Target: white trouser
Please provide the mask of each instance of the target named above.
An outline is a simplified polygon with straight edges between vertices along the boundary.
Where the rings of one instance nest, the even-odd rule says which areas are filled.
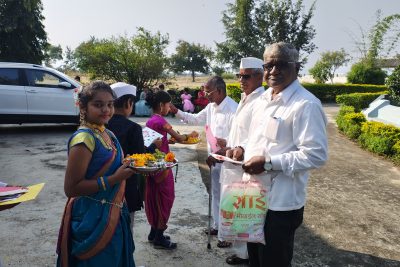
[[[130,225],[132,233],[133,235],[134,229],[133,231],[134,225],[134,218],[135,212],[133,211],[134,212],[130,212],[130,213],[131,224]]]
[[[212,208],[213,226],[211,226],[215,229],[218,229],[219,219],[219,211],[220,201],[221,187],[220,180],[221,164],[216,162],[216,166],[212,166],[211,173],[211,186],[212,204]]]
[[[244,259],[248,259],[247,244],[247,242],[241,241],[234,241],[232,246],[232,250],[233,254],[234,254],[238,257]]]

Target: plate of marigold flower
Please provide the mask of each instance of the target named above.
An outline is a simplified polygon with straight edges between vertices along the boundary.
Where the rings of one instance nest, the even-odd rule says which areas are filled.
[[[175,157],[174,153],[170,152],[166,153],[166,154],[162,152],[157,149],[155,153],[151,154],[152,153],[134,154],[126,157],[125,160],[130,161],[130,167],[134,169],[139,172],[145,173],[154,172],[162,170],[171,168],[177,165],[179,163]]]
[[[184,141],[178,142],[175,138],[171,137],[169,140],[169,143],[173,144],[176,143],[183,144],[187,144],[191,145],[194,144],[198,144],[200,142],[200,138],[198,137],[188,137],[188,139]]]

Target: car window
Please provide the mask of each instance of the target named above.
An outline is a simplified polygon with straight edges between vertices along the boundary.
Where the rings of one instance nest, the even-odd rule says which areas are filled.
[[[26,70],[27,74],[27,77],[29,86],[42,87],[49,87],[58,88],[58,84],[61,82],[65,81],[65,80],[51,73],[45,71],[37,70]]]
[[[0,68],[0,85],[19,85],[19,74],[18,69],[8,68]]]

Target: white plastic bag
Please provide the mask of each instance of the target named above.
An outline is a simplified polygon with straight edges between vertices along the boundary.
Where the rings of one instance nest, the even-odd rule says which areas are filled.
[[[257,243],[261,243],[265,244],[264,231],[264,226],[266,214],[268,207],[268,199],[269,179],[267,175],[255,176],[250,176],[244,173],[241,166],[234,165],[229,163],[224,163],[221,172],[221,188],[220,209],[218,239],[226,241],[240,241]]]

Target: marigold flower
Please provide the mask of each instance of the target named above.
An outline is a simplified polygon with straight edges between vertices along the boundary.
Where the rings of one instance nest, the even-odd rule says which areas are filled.
[[[169,162],[173,162],[175,158],[175,156],[173,152],[168,152],[165,156],[165,161]]]

